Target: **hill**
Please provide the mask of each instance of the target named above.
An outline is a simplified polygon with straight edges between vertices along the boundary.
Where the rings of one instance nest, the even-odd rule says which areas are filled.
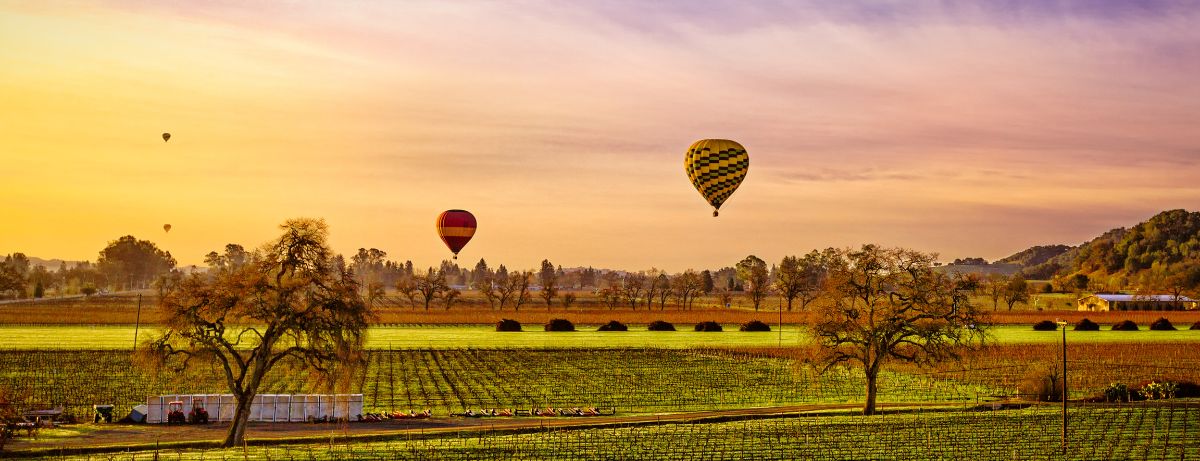
[[[69,270],[82,262],[79,261],[66,261],[59,259],[44,259],[30,256],[28,257],[31,267],[42,266],[51,271],[57,271],[64,262]]]
[[[1129,286],[1160,290],[1168,289],[1171,285],[1192,288],[1200,286],[1200,213],[1180,209],[1165,211],[1129,228],[1116,228],[1078,246],[1052,245],[1032,247],[996,262],[1017,264],[1022,267],[1021,274],[1029,279],[1046,279],[1076,274],[1088,275],[1092,280],[1108,280],[1110,285]]]
[[[1033,267],[1044,263],[1066,252],[1072,248],[1071,246],[1059,244],[1057,245],[1043,245],[1035,246],[1005,258],[996,261],[997,264],[1015,264],[1023,267]]]

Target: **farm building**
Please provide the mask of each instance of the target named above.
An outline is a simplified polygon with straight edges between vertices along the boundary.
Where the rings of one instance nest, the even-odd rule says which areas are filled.
[[[1197,309],[1199,302],[1185,296],[1163,295],[1135,295],[1113,294],[1096,294],[1077,299],[1078,311],[1147,311],[1192,310]]]

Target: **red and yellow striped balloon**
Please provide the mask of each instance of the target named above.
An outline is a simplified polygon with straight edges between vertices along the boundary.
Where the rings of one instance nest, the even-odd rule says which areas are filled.
[[[436,220],[436,226],[440,237],[447,246],[454,254],[454,259],[457,259],[457,254],[470,240],[475,233],[477,225],[475,217],[468,211],[455,209],[442,212]]]

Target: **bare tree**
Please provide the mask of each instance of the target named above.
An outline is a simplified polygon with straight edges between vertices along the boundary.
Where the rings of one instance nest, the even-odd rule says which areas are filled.
[[[458,301],[462,294],[460,290],[456,289],[450,288],[442,294],[441,298],[446,311],[448,310]]]
[[[498,270],[495,276],[496,294],[499,304],[501,310],[511,302],[515,310],[519,310],[521,305],[528,302],[531,298],[529,288],[532,277],[532,272],[518,271],[509,272],[506,270]],[[502,264],[500,269],[505,269]]]
[[[988,275],[982,282],[983,288],[986,294],[991,298],[993,306],[993,311],[998,310],[999,301],[1003,297],[1007,287],[1008,279],[1003,274],[993,273]]]
[[[514,310],[519,310],[520,306],[531,300],[531,294],[529,290],[530,285],[533,275],[531,271],[517,271],[510,274],[508,280],[509,291],[513,296],[514,306]]]
[[[644,272],[626,273],[622,280],[622,291],[624,296],[630,307],[636,310],[637,304],[644,289],[648,278]]]
[[[655,280],[656,285],[660,287],[658,291],[658,300],[660,311],[665,309],[665,305],[668,298],[674,295],[669,276],[664,273],[660,273]]]
[[[702,281],[700,275],[693,270],[689,269],[684,272],[673,277],[671,285],[673,294],[679,302],[680,306],[686,309],[691,309],[692,305],[702,286]]]
[[[141,357],[157,367],[186,368],[193,359],[206,363],[217,362],[236,401],[234,416],[222,446],[231,447],[243,444],[252,403],[265,376],[278,364],[286,362],[314,370],[331,382],[350,380],[354,367],[362,363],[362,347],[371,313],[357,292],[358,286],[350,272],[337,267],[327,241],[327,226],[323,220],[293,219],[282,224],[283,234],[259,250],[254,262],[236,270],[219,272],[211,277],[190,276],[172,287],[159,302],[165,314],[161,334],[140,351]]]
[[[657,298],[658,293],[663,286],[662,282],[659,277],[664,273],[656,268],[652,268],[646,273],[647,279],[645,297],[645,304],[648,311],[650,309]]]
[[[621,304],[623,300],[623,293],[620,288],[613,286],[615,287],[607,287],[599,289],[596,293],[603,303],[611,310],[613,310]]]
[[[417,291],[419,292],[424,303],[425,310],[429,310],[433,301],[437,299],[451,289],[446,281],[445,274],[441,271],[436,271],[430,267],[424,275],[414,275],[413,280]]]
[[[503,310],[510,300],[513,293],[510,284],[510,275],[507,270],[502,264],[499,269],[492,277],[494,296],[498,303],[500,310]]]
[[[753,255],[749,255],[736,265],[737,277],[745,282],[745,292],[752,302],[755,311],[759,310],[761,301],[770,294],[769,273],[765,262]]]
[[[410,303],[410,307],[416,308],[420,293],[413,276],[406,273],[403,274],[397,279],[395,287],[399,293],[405,297]]]
[[[823,371],[843,362],[862,366],[866,379],[866,398],[863,414],[870,415],[876,412],[877,379],[884,364],[890,360],[926,365],[949,359],[959,359],[962,349],[982,344],[985,334],[982,315],[970,303],[967,294],[959,290],[952,276],[932,269],[936,256],[905,249],[865,245],[859,251],[842,250],[831,268],[827,285],[828,302],[818,307],[809,322],[813,340],[821,351],[818,361],[824,364]]]

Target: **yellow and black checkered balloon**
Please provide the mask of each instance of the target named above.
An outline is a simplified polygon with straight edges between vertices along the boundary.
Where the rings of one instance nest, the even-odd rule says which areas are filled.
[[[704,139],[691,144],[685,156],[685,171],[694,186],[714,208],[713,217],[717,216],[720,207],[738,187],[747,174],[749,161],[746,149],[737,142],[723,139]]]

